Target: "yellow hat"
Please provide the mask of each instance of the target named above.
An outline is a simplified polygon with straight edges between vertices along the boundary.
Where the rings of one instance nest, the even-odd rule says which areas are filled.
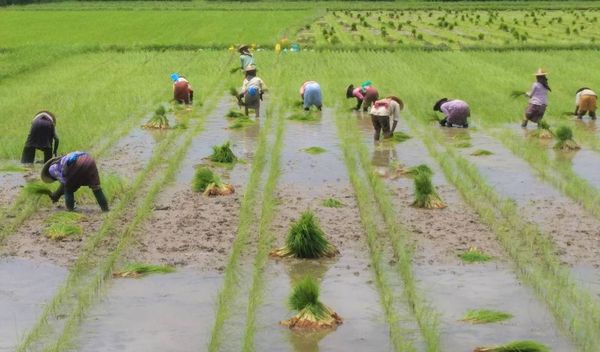
[[[547,74],[547,72],[544,72],[542,68],[539,68],[535,74],[535,76],[546,76]]]
[[[244,68],[245,73],[246,72],[251,71],[255,71],[256,69],[256,65],[252,64],[249,65]]]

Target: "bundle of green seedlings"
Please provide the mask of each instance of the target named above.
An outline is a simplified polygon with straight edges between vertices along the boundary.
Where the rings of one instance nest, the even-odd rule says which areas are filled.
[[[239,95],[239,94],[238,90],[234,87],[230,87],[229,90],[230,95],[231,95],[237,98]]]
[[[504,312],[486,309],[478,309],[476,310],[469,310],[461,320],[472,324],[485,324],[494,323],[511,319],[514,315]]]
[[[274,257],[291,257],[313,259],[325,257],[332,257],[340,253],[325,237],[325,235],[313,213],[309,210],[301,214],[300,219],[293,223],[290,228],[286,238],[286,243],[284,247],[272,251],[270,255]]]
[[[400,143],[405,141],[411,138],[411,136],[401,131],[397,131],[399,132],[394,132],[391,139],[394,142]]]
[[[237,129],[244,128],[246,127],[255,125],[256,123],[255,121],[245,116],[241,117],[239,117],[235,119],[235,121],[231,124],[230,124],[228,128],[231,129]]]
[[[195,173],[192,187],[195,192],[203,192],[204,195],[209,196],[221,196],[233,194],[235,190],[233,186],[229,184],[225,184],[221,182],[220,178],[216,175],[209,169],[205,167],[202,167],[197,169]]]
[[[345,204],[339,200],[334,198],[329,198],[325,200],[322,202],[323,206],[331,208],[341,208],[345,206]]]
[[[211,156],[210,155],[210,160],[214,162],[227,164],[231,164],[237,161],[237,157],[234,154],[230,147],[230,143],[229,141],[219,146],[212,146],[213,152]]]
[[[453,145],[457,148],[468,148],[472,146],[471,142],[470,141],[471,139],[469,134],[465,133],[460,133],[453,136],[452,139],[455,143]]]
[[[431,180],[433,172],[427,165],[423,164],[415,168],[413,172],[415,195],[415,199],[412,205],[416,207],[430,209],[441,209],[446,207],[445,203],[444,203],[436,192]]]
[[[516,341],[502,345],[495,346],[489,347],[478,347],[474,349],[474,352],[550,352],[550,349],[546,346],[540,343],[534,341],[528,340],[519,340],[521,341]]]
[[[492,259],[492,257],[486,254],[482,251],[478,249],[475,247],[470,247],[467,251],[458,255],[460,259],[467,263],[486,262]]]
[[[471,154],[471,155],[476,156],[486,156],[494,154],[490,151],[482,149],[478,149],[472,153]]]
[[[315,155],[316,154],[320,154],[326,152],[326,149],[321,147],[315,146],[311,146],[313,147],[309,147],[301,149],[303,151],[307,153]]]
[[[554,149],[565,151],[577,150],[581,148],[573,139],[573,132],[569,127],[565,126],[560,126],[556,131],[555,135],[558,140],[556,144],[554,145]]]
[[[47,225],[44,230],[44,233],[47,238],[58,241],[69,237],[81,235],[84,232],[79,224],[84,218],[84,216],[75,212],[57,212],[45,220]]]
[[[233,110],[229,110],[229,111],[226,115],[226,117],[231,118],[243,118],[247,116],[243,113],[239,111]]]
[[[537,129],[529,135],[536,138],[545,139],[552,139],[554,136],[553,132],[550,129],[550,127],[548,123],[542,120],[539,120],[537,124]]]
[[[524,96],[526,96],[526,91],[514,90],[510,93],[510,97],[514,99]]]
[[[135,278],[144,276],[150,274],[154,274],[158,273],[162,274],[175,272],[175,270],[172,266],[166,265],[157,265],[138,263],[128,263],[120,270],[113,273],[113,277],[120,278]]]
[[[287,118],[291,120],[302,121],[315,121],[319,120],[320,116],[318,113],[311,111],[306,112],[292,114]]]
[[[142,127],[146,128],[157,129],[169,129],[169,124],[168,119],[166,115],[166,109],[161,105],[155,110],[154,114]]]
[[[25,193],[33,197],[39,197],[44,195],[49,196],[53,193],[51,189],[45,184],[37,181],[33,181],[35,182],[27,182],[23,189]]]
[[[313,278],[308,276],[299,281],[293,288],[288,301],[289,307],[294,310],[299,312],[290,319],[279,322],[283,325],[287,326],[291,329],[314,330],[318,330],[335,328],[343,323],[342,318],[330,308],[319,301],[319,287],[317,281]]]

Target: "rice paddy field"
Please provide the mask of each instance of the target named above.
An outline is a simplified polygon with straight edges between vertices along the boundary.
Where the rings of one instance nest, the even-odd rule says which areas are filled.
[[[0,6],[0,102],[3,125],[0,146],[0,351],[585,351],[599,351],[600,341],[600,135],[596,120],[574,118],[575,93],[580,87],[600,88],[598,25],[600,5],[593,1],[539,2],[221,2],[217,1],[113,2],[82,1]],[[40,163],[23,167],[19,161],[33,116],[42,109],[56,113],[61,155],[76,150],[88,151],[97,162],[111,212],[102,213],[87,188],[76,192],[76,213],[66,212],[62,200],[54,205],[45,194],[50,190],[39,184]],[[345,96],[347,86],[371,80],[382,96],[395,95],[404,102],[395,138],[374,144],[370,114],[352,109],[357,102]],[[259,118],[244,119],[230,90],[242,85],[237,45],[251,44],[259,75],[267,86]],[[519,126],[528,100],[513,93],[529,90],[540,67],[549,73],[548,129]],[[472,107],[468,129],[440,127],[432,107],[442,97],[463,99]],[[170,73],[185,74],[194,88],[194,104],[186,108],[172,103]],[[299,88],[307,79],[319,82],[323,93],[323,111],[302,112]],[[159,110],[163,129],[144,128]],[[581,148],[565,151],[574,142]],[[287,50],[296,42],[300,50]]]

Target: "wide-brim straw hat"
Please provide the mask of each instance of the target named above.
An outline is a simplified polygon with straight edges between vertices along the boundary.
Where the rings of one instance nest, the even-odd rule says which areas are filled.
[[[403,110],[404,106],[404,105],[403,101],[399,98],[395,96],[389,96],[388,99],[391,99],[395,101],[399,104],[400,108],[400,110]]]
[[[45,115],[50,118],[53,124],[56,125],[56,117],[51,112],[44,110],[37,112],[34,116],[34,120],[39,117]]]
[[[448,100],[447,98],[443,98],[439,100],[434,104],[433,109],[434,111],[438,111],[443,103],[447,102]]]
[[[242,50],[249,49],[249,45],[244,45],[246,44],[238,46],[238,50],[237,48],[238,52],[242,53],[240,52],[244,51]]]
[[[350,84],[347,89],[346,93],[346,97],[349,98],[351,98],[353,95],[354,85],[352,84]]]
[[[535,73],[534,75],[537,76],[545,76],[549,73],[545,72],[542,68],[539,68]]]
[[[49,172],[49,170],[50,166],[59,161],[63,157],[59,156],[50,159],[43,165],[40,176],[43,182],[47,183],[51,183],[56,181],[56,179],[51,176]]]
[[[244,68],[245,73],[246,72],[253,71],[256,71],[257,70],[256,65],[252,64],[249,65]]]

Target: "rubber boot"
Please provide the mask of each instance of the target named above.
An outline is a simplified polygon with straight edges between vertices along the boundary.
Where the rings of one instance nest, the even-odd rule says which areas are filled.
[[[102,211],[106,212],[109,211],[108,203],[106,198],[102,190],[100,189],[93,191],[94,197],[95,195],[96,200]]]
[[[74,192],[66,192],[64,193],[65,199],[65,204],[68,211],[73,211],[75,206]]]

